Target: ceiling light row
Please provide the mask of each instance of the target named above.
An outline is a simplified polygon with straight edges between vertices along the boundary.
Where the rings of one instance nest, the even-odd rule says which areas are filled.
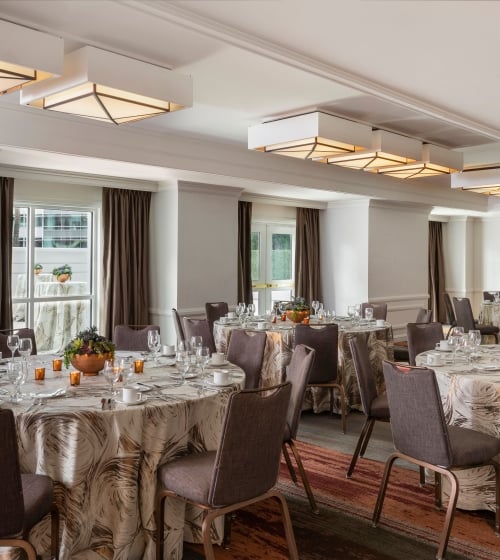
[[[344,119],[320,112],[313,112],[261,124],[249,128],[248,139],[248,148],[278,154],[382,174],[404,179],[454,173],[462,168],[462,154],[424,143],[417,140],[382,130],[374,130],[369,126]]]
[[[21,104],[43,109],[56,111],[116,124],[131,122],[193,106],[193,87],[191,77],[178,74],[168,69],[90,46],[86,46],[64,55],[64,43],[62,39],[2,20],[0,20],[0,33],[2,40],[0,47],[0,95],[21,89]]]

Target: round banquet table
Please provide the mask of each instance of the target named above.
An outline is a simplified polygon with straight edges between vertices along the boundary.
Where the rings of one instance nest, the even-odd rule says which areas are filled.
[[[200,377],[189,379],[181,386],[175,375],[174,359],[160,358],[158,366],[147,360],[145,371],[128,382],[136,385],[145,397],[144,403],[131,406],[121,404],[119,395],[114,397],[111,409],[104,409],[101,400],[110,398],[109,387],[103,376],[82,377],[80,387],[69,387],[67,370],[53,373],[51,356],[32,356],[29,368],[29,382],[22,386],[26,399],[16,405],[7,401],[11,387],[6,378],[5,365],[0,365],[0,398],[2,407],[11,407],[15,414],[18,431],[21,471],[48,474],[55,482],[56,499],[61,511],[60,559],[113,559],[127,560],[156,558],[153,537],[156,529],[154,515],[157,467],[181,454],[217,449],[229,393],[244,386],[244,372],[232,364],[223,366],[230,372],[230,386],[220,387],[201,383]],[[181,500],[168,500],[166,508],[166,536],[165,558],[181,560],[183,540],[199,542],[201,534],[201,511],[186,507]],[[30,537],[40,553],[50,549],[50,521],[48,517],[33,529]],[[36,383],[33,379],[35,363],[46,367],[46,381]],[[44,405],[35,406],[33,399],[36,395],[46,397]],[[220,524],[215,540],[220,541],[222,534]],[[207,377],[213,369],[206,367]]]
[[[428,366],[435,371],[447,423],[480,431],[500,438],[500,345],[482,345],[479,353],[470,364],[466,364],[464,357],[458,352],[456,362],[453,362],[451,353],[443,352],[443,365]],[[455,472],[459,482],[459,495],[457,507],[468,510],[488,510],[495,511],[495,476],[493,467],[487,466]],[[428,351],[416,356],[416,366],[426,366]],[[449,495],[445,478],[443,476],[443,490],[445,497]],[[495,458],[500,463],[500,454]]]

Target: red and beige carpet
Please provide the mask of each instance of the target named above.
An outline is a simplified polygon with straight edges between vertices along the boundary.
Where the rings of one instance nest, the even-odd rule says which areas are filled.
[[[434,508],[433,488],[429,486],[421,488],[418,482],[418,472],[398,467],[393,469],[379,525],[374,529],[371,524],[371,518],[383,469],[383,463],[360,458],[352,479],[346,480],[345,475],[351,456],[299,441],[298,445],[320,510],[319,517],[312,514],[302,488],[293,484],[283,462],[278,485],[288,498],[300,559],[307,560],[333,559],[352,560],[428,560],[434,559],[445,513]],[[270,501],[239,512],[233,523],[231,545],[228,551],[215,546],[217,560],[265,558],[271,560],[285,560],[288,556],[277,506]],[[457,509],[448,548],[447,560],[500,560],[500,538],[494,534],[493,514],[489,512],[464,512]],[[187,545],[185,559],[201,558],[202,548],[196,545]]]

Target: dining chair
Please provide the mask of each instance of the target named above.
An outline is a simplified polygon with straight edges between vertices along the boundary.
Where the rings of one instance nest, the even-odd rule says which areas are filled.
[[[300,454],[295,444],[300,420],[304,397],[308,382],[315,358],[315,350],[305,345],[300,344],[295,346],[290,363],[287,367],[286,372],[286,380],[292,385],[291,397],[289,403],[282,448],[284,457],[292,480],[297,486],[298,482],[289,454],[288,447],[293,455],[305,490],[313,513],[318,514],[319,512]]]
[[[449,294],[445,292],[443,295],[443,299],[445,304],[446,317],[447,323],[450,326],[446,335],[447,339],[453,327],[457,326],[457,322],[454,309],[451,298]]]
[[[160,327],[157,325],[115,325],[113,333],[113,342],[115,345],[116,350],[147,351],[149,350],[148,343],[148,332],[155,330],[160,331]]]
[[[210,329],[207,319],[200,319],[185,317],[183,318],[184,326],[185,340],[189,341],[192,336],[202,336],[202,345],[209,348],[210,353],[216,352],[213,334]]]
[[[183,323],[181,318],[176,308],[172,308],[172,314],[174,322],[174,325],[177,337],[177,343],[184,342],[186,339]]]
[[[494,302],[495,300],[495,292],[485,291],[483,291],[483,301]]]
[[[300,324],[295,328],[295,344],[303,344],[312,348],[316,351],[314,364],[308,383],[308,387],[313,387],[328,388],[330,393],[330,414],[333,415],[334,393],[334,388],[338,389],[340,396],[342,427],[344,434],[346,431],[346,401],[344,388],[339,377],[338,364],[338,324],[329,324],[321,326],[322,327]]]
[[[436,558],[440,560],[444,558],[453,522],[458,497],[459,483],[453,471],[486,465],[490,465],[495,469],[497,493],[496,498],[495,533],[500,534],[500,465],[492,459],[500,452],[500,439],[496,437],[461,426],[447,425],[440,394],[434,371],[430,369],[399,366],[395,363],[383,361],[383,369],[391,417],[391,426],[395,451],[387,459],[372,519],[375,527],[380,518],[388,482],[393,464],[399,458],[435,472],[435,501],[437,509],[441,509],[441,476],[446,476],[450,485],[450,494],[444,524],[439,543]]]
[[[351,478],[357,462],[358,457],[363,457],[372,433],[376,421],[390,422],[390,413],[386,392],[378,394],[374,373],[371,366],[368,347],[365,337],[361,336],[355,336],[349,340],[349,342],[359,389],[363,412],[366,417],[365,422],[357,442],[355,450],[345,478]]]
[[[37,552],[29,540],[29,531],[49,513],[51,517],[51,558],[57,560],[59,552],[59,512],[54,498],[53,483],[52,479],[46,475],[34,474],[21,474],[15,420],[12,410],[8,409],[0,409],[0,484],[2,500],[2,506],[0,510],[0,547],[22,548],[26,553],[28,560],[37,560]]]
[[[453,304],[455,309],[456,321],[456,325],[464,327],[464,332],[469,332],[469,330],[479,330],[482,336],[493,336],[495,339],[495,343],[498,344],[500,328],[497,326],[480,324],[474,319],[472,309],[469,298],[461,298],[453,297]]]
[[[11,356],[11,352],[7,345],[7,337],[12,334],[16,334],[20,338],[30,338],[32,342],[32,350],[31,355],[37,355],[37,349],[36,338],[35,334],[34,329],[26,327],[21,328],[0,330],[0,350],[4,358]],[[16,350],[13,356],[20,356],[19,352]]]
[[[179,499],[203,509],[202,535],[205,559],[215,560],[211,536],[211,525],[216,518],[258,502],[272,498],[279,502],[288,547],[289,559],[298,560],[298,554],[286,499],[275,487],[278,477],[283,436],[292,387],[289,382],[277,386],[247,391],[233,392],[229,397],[218,450],[195,453],[177,458],[161,466],[158,471],[158,485],[155,508],[156,522],[156,560],[163,559],[164,538],[165,498]]]
[[[409,353],[408,346],[403,346],[395,343],[394,348],[394,360],[398,362],[409,362]],[[424,308],[419,308],[416,319],[415,318],[415,323],[427,323],[431,322],[432,311]]]
[[[266,332],[252,332],[241,329],[235,329],[232,332],[229,342],[227,357],[228,361],[238,366],[244,370],[245,374],[245,389],[254,389],[259,387],[261,378],[262,366],[267,338]]]
[[[377,303],[365,302],[361,304],[361,318],[364,318],[365,314],[365,308],[373,308],[373,319],[386,320],[387,316],[387,303]]]
[[[443,328],[441,323],[435,322],[431,323],[407,323],[407,335],[409,355],[409,365],[416,366],[416,356],[422,352],[435,349],[437,343],[443,339]]]
[[[206,317],[208,321],[210,329],[213,334],[213,323],[221,317],[227,315],[229,308],[227,302],[206,302],[205,305]]]

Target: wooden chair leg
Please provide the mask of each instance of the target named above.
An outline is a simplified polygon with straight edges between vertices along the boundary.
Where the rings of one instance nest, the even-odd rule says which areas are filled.
[[[302,463],[300,455],[292,439],[285,443],[288,444],[294,456],[302,481],[305,490],[312,510],[314,514],[319,514],[319,510],[316,503],[312,490],[310,486],[308,478]]]
[[[59,511],[56,505],[53,503],[51,510],[51,556],[54,560],[58,560],[59,556]]]
[[[375,422],[375,418],[367,418],[363,427],[360,435],[350,464],[348,470],[346,474],[346,478],[351,478],[357,462],[358,456],[363,456],[366,449],[366,446],[371,435]]]
[[[293,482],[297,485],[298,484],[298,480],[289,455],[287,448],[286,443],[283,443],[282,447],[283,455]]]
[[[278,493],[273,497],[278,500],[280,506],[285,534],[288,546],[290,560],[299,560],[299,557],[295,539],[293,530],[293,526],[291,520],[288,507],[286,500],[283,495]]]

